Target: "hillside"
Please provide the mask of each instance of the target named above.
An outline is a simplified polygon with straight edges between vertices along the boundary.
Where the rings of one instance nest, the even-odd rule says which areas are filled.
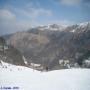
[[[5,40],[3,39],[5,38],[0,37],[0,63],[2,59],[5,63],[6,62],[16,65],[20,65],[25,66],[24,59],[23,61],[23,56],[20,51],[13,47],[14,46],[7,45]]]
[[[89,68],[90,67],[90,63],[87,66],[87,62],[87,61],[84,60],[89,60],[88,63],[89,62],[90,62],[89,56],[90,58],[90,23],[88,22],[85,23],[82,23],[74,25],[68,26],[64,26],[53,24],[55,25],[46,26],[31,28],[30,30],[21,32],[18,32],[10,36],[9,37],[7,40],[8,44],[19,50],[25,57],[29,67],[31,63],[42,64],[40,65],[44,67],[49,67],[50,70],[57,69],[73,67],[85,67]],[[60,63],[61,62],[63,63]]]
[[[34,70],[29,68],[18,66],[13,65],[2,62],[2,65],[0,65],[0,83],[2,86],[2,88],[12,88],[10,89],[16,88],[20,90],[90,90],[90,70],[88,69],[73,69],[59,70],[48,72],[42,72]],[[7,68],[4,67],[7,66]]]

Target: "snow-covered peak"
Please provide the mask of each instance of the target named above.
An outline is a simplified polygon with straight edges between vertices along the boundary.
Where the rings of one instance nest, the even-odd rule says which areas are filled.
[[[68,27],[71,27],[70,33],[71,32],[75,33],[73,32],[79,32],[79,33],[83,32],[87,30],[90,30],[89,27],[90,29],[90,22],[83,22],[85,23],[81,23],[74,25]]]
[[[66,28],[68,26],[64,25],[52,24],[53,25],[49,25],[49,29],[54,30],[62,30]]]
[[[59,30],[60,31],[66,28],[67,26],[68,25],[64,25],[54,24],[49,24],[45,26],[43,25],[36,27],[40,30],[50,30],[55,31]]]
[[[86,25],[90,24],[90,22],[83,22],[85,23],[80,23],[79,26],[88,26]]]
[[[88,26],[90,27],[90,22],[83,22],[85,23],[81,23],[72,25],[66,25],[62,24],[64,25],[60,24],[62,25],[58,24],[53,24],[43,25],[36,27],[37,29],[42,30],[47,30],[56,31],[60,31],[67,30],[68,27],[71,27],[69,28],[73,30],[70,30],[70,32],[74,32],[78,29],[84,28]]]

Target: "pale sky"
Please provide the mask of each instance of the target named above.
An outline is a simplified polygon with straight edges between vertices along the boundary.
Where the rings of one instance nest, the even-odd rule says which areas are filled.
[[[54,24],[52,23],[63,24],[73,24],[77,23],[90,21],[90,0],[0,0],[0,35],[7,34],[19,31],[27,30],[33,26],[43,25]]]

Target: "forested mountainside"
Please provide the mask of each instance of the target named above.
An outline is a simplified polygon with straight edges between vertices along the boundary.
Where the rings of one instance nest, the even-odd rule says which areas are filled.
[[[44,68],[47,67],[51,70],[56,69],[68,68],[73,67],[81,67],[90,68],[90,22],[85,22],[87,23],[83,23],[69,26],[64,26],[53,24],[54,25],[45,26],[41,26],[33,28],[27,31],[19,32],[15,33],[12,35],[7,36],[5,39],[8,45],[12,46],[12,47],[20,52],[20,55],[24,56],[27,63],[27,66],[31,66],[31,63],[40,65],[36,68],[39,69],[42,67]],[[23,63],[21,60],[20,63],[22,62]]]

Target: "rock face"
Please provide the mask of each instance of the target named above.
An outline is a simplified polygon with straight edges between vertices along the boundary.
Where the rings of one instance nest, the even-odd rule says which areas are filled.
[[[32,28],[29,30],[25,32],[19,32],[12,35],[7,39],[7,43],[20,51],[25,57],[29,66],[30,63],[42,64],[41,65],[46,67],[47,65],[49,68],[50,69],[56,69],[72,67],[76,66],[80,67],[84,67],[86,66],[82,64],[85,63],[85,59],[88,59],[90,56],[90,23],[88,22],[89,23],[85,23],[69,26],[65,27],[61,29],[60,27],[56,25],[44,26],[40,27]],[[68,63],[67,62],[65,66],[63,62],[62,65],[59,64],[60,60],[69,60]],[[52,29],[54,28],[55,30]]]

